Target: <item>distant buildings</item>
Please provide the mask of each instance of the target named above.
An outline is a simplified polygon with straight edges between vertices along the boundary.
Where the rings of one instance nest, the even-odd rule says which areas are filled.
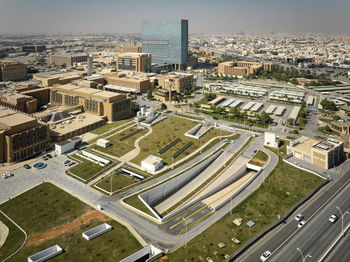
[[[13,81],[17,81],[27,79],[27,66],[21,63],[8,61],[4,61],[6,62],[0,62],[0,82]]]
[[[238,61],[234,60],[232,61],[224,62],[218,64],[218,74],[234,76],[243,76],[251,74],[257,74],[259,70],[263,70],[272,71],[273,65],[274,64],[268,63],[255,62],[243,61]]]
[[[295,157],[311,164],[313,164],[327,170],[336,166],[343,161],[344,153],[344,146],[342,142],[334,139],[329,139],[320,141],[303,136],[292,142],[287,147],[287,153],[291,153]]]
[[[69,84],[64,85],[51,87],[50,99],[51,99],[50,103],[54,105],[66,107],[73,107],[78,106],[83,107],[83,111],[92,114],[99,116],[106,116],[109,121],[113,121],[122,119],[131,116],[132,112],[132,107],[130,98],[123,94],[110,92],[101,90]]]
[[[20,45],[19,51],[21,52],[28,53],[41,52],[46,51],[46,45],[22,45],[21,47]]]
[[[275,133],[265,132],[264,135],[264,145],[267,146],[275,148],[278,148],[280,140],[276,135]]]
[[[158,64],[159,66],[166,65],[175,65],[175,69],[181,69],[186,65],[188,52],[188,20],[182,20],[147,20],[143,22],[142,29],[142,52],[149,53],[152,55],[152,62]]]
[[[14,110],[17,110],[26,113],[30,114],[36,112],[37,110],[37,99],[35,99],[30,96],[17,93],[4,93],[0,98],[0,105],[5,106]]]
[[[37,119],[33,118],[21,113],[0,106],[0,162],[13,162],[23,160],[39,153],[47,149],[48,143],[48,127],[38,123]]]
[[[150,72],[151,70],[151,56],[150,54],[142,53],[118,53],[116,57],[116,69],[120,71],[121,70],[126,70],[138,72]]]
[[[77,54],[68,53],[64,54],[60,54],[50,55],[50,64],[52,64],[58,66],[62,66],[64,65],[68,67],[72,67],[74,64],[75,63],[87,62],[88,56],[85,54]]]
[[[122,48],[122,52],[128,52],[137,53],[141,53],[142,51],[142,50],[141,46],[123,46]]]

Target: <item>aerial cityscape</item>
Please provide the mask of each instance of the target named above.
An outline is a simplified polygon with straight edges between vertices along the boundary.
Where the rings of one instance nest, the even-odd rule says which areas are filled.
[[[350,2],[343,0],[278,1],[274,0],[218,1],[102,0],[98,1],[0,0],[0,262],[79,261],[163,262],[167,261],[316,262],[350,262],[350,16]]]

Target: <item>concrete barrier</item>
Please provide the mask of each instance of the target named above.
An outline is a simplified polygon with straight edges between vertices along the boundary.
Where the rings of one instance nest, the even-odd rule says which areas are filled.
[[[111,230],[112,230],[112,226],[106,223],[105,223],[84,232],[83,231],[82,235],[85,239],[90,240],[91,240]]]
[[[154,261],[158,259],[162,256],[162,251],[152,245],[149,245],[145,247],[131,255],[121,260],[120,262],[132,262],[141,261],[150,262]]]
[[[63,253],[63,249],[59,246],[57,245],[55,245],[33,255],[29,257],[28,258],[28,262],[40,262],[45,261],[58,255],[62,253]]]

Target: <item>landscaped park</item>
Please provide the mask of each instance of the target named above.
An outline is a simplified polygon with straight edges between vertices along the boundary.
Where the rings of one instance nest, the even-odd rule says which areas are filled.
[[[142,247],[126,228],[105,215],[87,205],[64,191],[49,183],[44,183],[8,201],[0,206],[0,210],[3,212],[23,229],[26,233],[28,237],[22,249],[7,261],[27,261],[28,256],[32,255],[56,244],[63,248],[64,252],[51,260],[54,261],[118,261],[128,256],[138,250]],[[0,213],[0,219],[9,229],[9,234],[4,245],[0,248],[0,259],[1,261],[9,256],[22,246],[26,235],[4,216]],[[91,241],[88,241],[82,237],[82,233],[105,222],[106,222],[114,228],[112,230],[98,237]]]

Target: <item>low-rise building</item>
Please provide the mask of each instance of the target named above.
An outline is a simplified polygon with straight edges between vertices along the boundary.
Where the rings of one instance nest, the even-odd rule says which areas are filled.
[[[22,113],[19,113],[13,110],[0,106],[0,162],[13,162],[23,160],[39,153],[47,149],[48,143],[48,126],[39,123],[37,119],[28,116]]]
[[[287,147],[287,153],[291,153],[295,157],[304,161],[322,168],[327,170],[336,166],[342,162],[344,158],[344,147],[343,142],[339,141],[335,139],[329,139],[320,141],[303,136],[293,141]]]
[[[261,70],[262,70],[272,71],[273,67],[273,64],[269,63],[256,62],[244,61],[240,61],[232,60],[234,61],[229,61],[221,63],[218,64],[218,74],[226,75],[239,76],[243,76],[251,74],[256,74]]]
[[[162,158],[157,157],[153,155],[149,155],[148,157],[141,161],[141,166],[148,171],[152,172],[156,172],[158,170],[163,166],[163,162]]]
[[[146,53],[118,53],[116,57],[116,69],[120,71],[121,70],[126,70],[138,72],[150,72],[151,70],[151,55]]]
[[[74,80],[82,79],[83,75],[83,73],[78,71],[73,71],[65,72],[53,71],[55,72],[50,72],[38,73],[33,75],[33,79],[41,81],[42,86],[47,87],[52,86],[57,84],[61,84],[61,85],[69,83],[73,81]]]
[[[90,88],[69,84],[58,86],[52,87],[50,91],[50,104],[65,107],[82,106],[84,111],[93,114],[100,116],[107,116],[108,121],[112,121],[119,120],[125,118],[130,117],[132,113],[132,108],[131,99],[124,94],[110,92],[97,89]]]
[[[85,54],[78,54],[67,53],[63,54],[58,54],[50,55],[49,63],[58,66],[62,66],[64,65],[68,67],[72,67],[75,63],[87,62],[88,56]]]
[[[184,91],[192,88],[192,84],[194,80],[194,78],[193,74],[183,73],[169,73],[171,74],[164,75],[160,75],[158,79],[158,85],[163,87],[161,88],[174,90],[179,93],[183,93]]]
[[[264,135],[264,145],[267,146],[275,148],[278,148],[280,140],[279,137],[277,137],[275,133],[265,132]]]
[[[37,111],[38,104],[38,100],[30,96],[18,93],[4,93],[0,98],[0,105],[16,110],[29,114],[33,113]]]
[[[333,121],[329,122],[329,127],[333,130],[338,132],[342,135],[349,135],[350,133],[350,124],[347,122],[343,120],[339,120],[341,121]]]
[[[4,62],[0,62],[0,82],[13,81],[17,81],[27,79],[27,67],[25,64],[16,62],[6,61],[2,61]]]
[[[108,73],[110,74],[106,74],[105,78],[107,82],[108,85],[120,86],[123,87],[132,88],[139,91],[140,92],[144,93],[148,91],[151,87],[151,83],[149,78],[143,76],[135,75],[128,75],[124,73]]]

